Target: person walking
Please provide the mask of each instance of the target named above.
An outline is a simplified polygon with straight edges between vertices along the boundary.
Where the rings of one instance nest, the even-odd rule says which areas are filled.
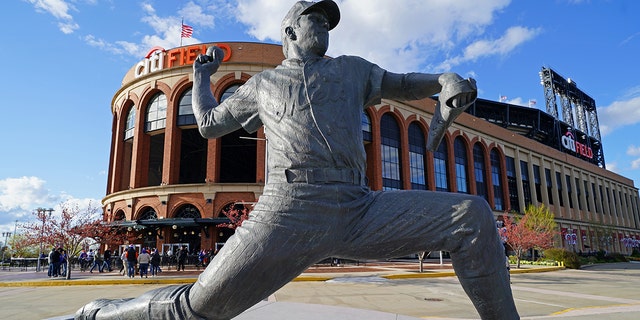
[[[90,269],[90,273],[93,273],[94,268],[96,268],[97,266],[98,272],[102,273],[103,272],[102,265],[102,258],[99,252],[99,248],[94,251],[90,250],[89,256],[93,251],[93,263]]]
[[[111,250],[107,249],[104,252],[103,256],[102,271],[100,272],[110,272],[112,271],[111,264],[111,259],[112,253],[111,255]]]
[[[152,277],[156,277],[158,274],[160,266],[161,261],[161,257],[157,249],[153,248],[151,253],[150,268]]]
[[[119,272],[121,275],[126,276],[127,274],[127,249],[125,248],[122,252],[120,256],[121,264],[122,264],[120,269]]]
[[[86,271],[87,267],[88,267],[87,262],[88,255],[85,249],[82,249],[78,257],[78,261],[80,265],[80,269],[82,273],[83,272]]]
[[[130,245],[126,252],[128,275],[129,278],[133,278],[135,275],[137,261],[137,257],[138,255],[137,251],[133,245]]]
[[[185,271],[185,266],[188,256],[188,250],[186,246],[183,246],[178,252],[177,261],[178,259],[177,267],[177,271]]]
[[[48,276],[51,278],[58,277],[58,273],[59,269],[58,267],[60,262],[60,254],[58,250],[54,247],[53,247],[50,252],[48,256]]]
[[[137,261],[139,265],[139,272],[141,279],[143,276],[148,279],[148,270],[149,264],[151,260],[151,256],[150,255],[145,248],[142,248],[141,252],[138,256]]]

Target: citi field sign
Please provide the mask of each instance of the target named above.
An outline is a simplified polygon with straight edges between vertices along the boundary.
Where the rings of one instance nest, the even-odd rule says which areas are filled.
[[[145,58],[136,64],[134,71],[134,77],[136,78],[167,69],[193,64],[198,55],[206,52],[208,45],[202,44],[177,48],[169,50],[157,46],[152,48],[145,56]],[[226,44],[215,44],[223,50],[225,55],[223,61],[224,62],[228,61],[231,57],[231,47]]]
[[[591,148],[586,145],[575,140],[574,135],[569,131],[568,130],[564,136],[561,139],[562,146],[566,149],[570,150],[575,153],[591,159],[593,158],[593,152]]]

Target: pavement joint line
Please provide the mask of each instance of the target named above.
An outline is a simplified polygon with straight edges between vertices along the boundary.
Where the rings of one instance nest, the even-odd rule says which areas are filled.
[[[59,280],[61,279],[51,280],[47,279],[31,281],[12,281],[0,282],[0,287],[34,287],[57,286],[88,285],[117,285],[140,284],[183,284],[194,283],[198,277],[171,277],[173,278],[135,279],[83,279]],[[378,275],[379,277],[391,280],[406,279],[433,278],[438,277],[449,277],[457,275],[452,271],[441,271],[432,272],[428,271],[423,273],[413,272],[392,274]],[[331,276],[313,275],[303,275],[296,277],[293,281],[299,282],[310,281],[327,281],[338,278],[345,278],[353,275],[336,274]],[[538,267],[540,268],[522,269],[511,269],[509,273],[523,273],[546,272],[564,270],[566,267]]]
[[[640,305],[640,303],[632,303],[630,304],[615,304],[611,305],[591,306],[584,307],[568,308],[555,312],[551,313],[550,315],[552,316],[561,315],[576,311],[588,310],[603,309],[607,309],[619,307],[630,307]]]

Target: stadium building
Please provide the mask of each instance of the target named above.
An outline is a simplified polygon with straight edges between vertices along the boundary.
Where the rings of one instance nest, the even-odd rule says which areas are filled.
[[[578,89],[574,82],[563,78],[552,69],[542,68],[541,76],[548,111],[480,99],[451,126],[436,152],[427,152],[425,145],[430,121],[437,102],[431,98],[407,103],[388,100],[367,109],[362,116],[363,143],[367,154],[367,176],[370,188],[375,190],[416,189],[475,194],[484,197],[493,209],[497,220],[506,213],[523,213],[528,204],[543,204],[553,211],[561,233],[556,242],[558,246],[577,251],[604,250],[629,254],[640,238],[640,209],[638,189],[630,179],[606,170],[594,101]],[[199,44],[169,49],[155,47],[127,72],[112,101],[112,136],[106,197],[102,201],[105,220],[125,228],[136,237],[138,244],[166,251],[178,245],[188,245],[190,250],[209,249],[222,245],[234,230],[220,226],[229,220],[222,212],[233,206],[249,205],[257,201],[268,175],[266,171],[266,141],[262,129],[253,134],[240,130],[218,139],[206,140],[199,135],[191,108],[192,64],[198,54],[215,44],[225,51],[225,61],[213,77],[211,91],[218,100],[223,100],[256,73],[276,67],[284,58],[281,46],[261,43],[229,42]],[[561,114],[555,102],[558,96],[561,103]]]

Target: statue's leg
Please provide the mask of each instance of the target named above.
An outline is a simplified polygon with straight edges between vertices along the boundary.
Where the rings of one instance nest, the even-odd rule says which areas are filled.
[[[366,212],[355,215],[347,233],[349,244],[341,253],[348,257],[370,258],[379,257],[397,257],[425,251],[450,251],[455,271],[464,289],[479,313],[482,319],[519,319],[513,299],[505,263],[504,249],[498,237],[494,217],[485,200],[479,197],[461,194],[424,191],[386,191],[372,193],[373,199]]]
[[[292,204],[289,198],[263,195],[251,215],[227,242],[199,277],[194,284],[166,287],[150,291],[135,299],[121,300],[98,300],[83,307],[76,315],[76,319],[211,319],[222,320],[231,319],[262,300],[293,279],[313,264],[326,256],[329,245],[327,239],[337,238],[328,232],[322,216],[313,213],[321,209],[319,204]]]

